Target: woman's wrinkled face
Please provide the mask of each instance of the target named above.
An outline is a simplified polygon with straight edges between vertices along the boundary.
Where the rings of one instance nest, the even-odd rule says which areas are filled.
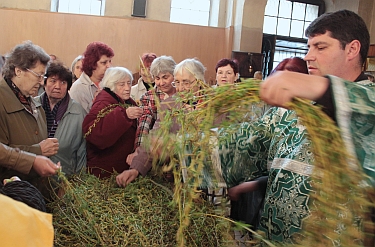
[[[220,85],[229,84],[234,84],[237,79],[237,74],[235,74],[233,69],[228,63],[228,65],[221,67],[220,67],[217,69],[216,78],[217,83],[220,87]]]
[[[31,68],[27,68],[26,70],[22,70],[19,68],[15,68],[16,75],[19,79],[17,83],[17,87],[20,89],[21,93],[27,97],[34,95],[37,95],[37,93],[39,89],[43,84],[45,72],[47,67],[38,61],[35,66]]]
[[[45,84],[45,91],[50,101],[59,101],[63,99],[66,96],[67,92],[68,83],[67,82],[60,79],[59,78],[57,75],[53,75],[49,77],[48,77]]]
[[[155,83],[158,88],[163,92],[169,95],[175,94],[176,90],[172,85],[174,78],[172,74],[168,72],[164,72],[166,73],[160,73],[156,76],[155,77]]]
[[[126,77],[120,80],[115,84],[115,88],[114,92],[121,98],[124,100],[126,100],[130,98],[130,94],[132,82],[130,78],[128,77]]]
[[[176,73],[174,77],[174,81],[173,83],[176,88],[177,92],[181,93],[185,93],[190,92],[195,93],[199,90],[199,86],[196,79],[193,74],[192,74],[188,71],[186,69],[182,69],[181,73]]]
[[[76,77],[76,78],[80,78],[81,75],[83,71],[82,70],[82,60],[78,60],[80,61],[77,61],[74,67],[74,71],[73,72]]]

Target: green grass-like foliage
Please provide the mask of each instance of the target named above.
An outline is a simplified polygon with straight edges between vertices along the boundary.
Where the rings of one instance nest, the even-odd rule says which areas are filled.
[[[170,184],[160,179],[153,180],[151,177],[139,178],[124,189],[116,186],[114,178],[101,180],[91,175],[83,175],[75,178],[70,182],[64,180],[65,194],[62,198],[49,205],[54,211],[53,223],[55,230],[55,246],[80,246],[84,247],[97,246],[177,246],[176,236],[179,225],[179,215],[176,205],[171,202],[173,193]],[[225,246],[230,239],[228,232],[228,223],[224,220],[210,215],[215,215],[214,208],[206,202],[201,201],[192,208],[190,219],[190,225],[184,233],[186,237],[186,246]]]
[[[236,131],[239,123],[256,119],[259,115],[256,111],[264,107],[259,98],[259,81],[248,80],[233,86],[221,86],[215,89],[202,86],[202,90],[198,95],[189,94],[177,100],[182,103],[195,102],[192,106],[172,110],[164,114],[160,129],[152,135],[151,144],[154,150],[151,154],[154,159],[154,169],[160,169],[159,157],[166,158],[165,170],[173,170],[175,185],[168,189],[159,182],[154,182],[149,178],[140,178],[124,189],[115,187],[113,179],[100,181],[94,177],[80,179],[65,189],[66,195],[54,204],[54,224],[56,231],[55,246],[226,246],[229,242],[228,232],[230,227],[231,220],[225,218],[223,211],[217,212],[209,205],[200,201],[197,189],[202,183],[204,171],[210,173],[215,178],[214,169],[203,170],[214,165],[212,154],[221,138],[230,137],[230,131]],[[357,160],[349,156],[344,147],[339,130],[329,117],[325,115],[318,106],[313,106],[309,101],[297,99],[289,106],[296,112],[307,129],[315,157],[314,171],[311,177],[314,191],[311,195],[311,216],[304,222],[298,246],[367,246],[366,241],[374,237],[368,232],[374,232],[373,224],[369,219],[369,206],[374,204],[370,196],[374,194],[372,187],[366,184],[366,178]],[[261,235],[253,234],[259,242],[263,242],[263,246],[275,246],[275,244],[263,239]],[[227,135],[218,135],[210,129],[225,126]],[[170,134],[169,127],[177,122],[181,127],[177,134]],[[249,227],[236,223],[236,227],[242,227],[250,231]],[[255,247],[256,241],[248,244]],[[184,172],[186,182],[182,182]]]
[[[307,129],[315,157],[315,168],[311,177],[314,191],[311,195],[311,216],[305,221],[300,240],[295,239],[300,246],[358,246],[369,245],[365,242],[373,237],[374,226],[369,217],[369,207],[374,204],[370,196],[374,194],[372,187],[368,185],[366,176],[357,160],[349,156],[340,135],[340,131],[332,120],[323,112],[319,106],[314,106],[307,100],[296,99],[289,105],[291,110],[295,110],[300,119]],[[199,94],[191,95],[179,100],[183,102],[198,102],[192,110],[175,109],[167,113],[164,119],[160,130],[156,135],[157,143],[165,152],[161,155],[172,157],[169,168],[174,170],[176,184],[174,201],[179,205],[181,217],[180,229],[178,233],[178,242],[180,247],[185,246],[185,237],[182,231],[189,226],[189,217],[196,195],[195,189],[201,184],[204,165],[212,165],[212,152],[218,144],[212,138],[219,138],[211,129],[216,126],[219,119],[219,127],[226,127],[227,134],[219,137],[230,137],[230,132],[237,129],[239,123],[243,121],[252,121],[259,116],[256,111],[262,108],[259,97],[259,81],[250,79],[236,85],[222,86],[216,89],[204,88]],[[189,159],[189,167],[185,168],[188,179],[188,183],[181,183],[181,167],[174,164],[182,164]],[[181,125],[180,131],[175,135],[169,134],[169,127],[174,121]],[[271,243],[261,240],[267,245],[272,246]],[[158,151],[158,145],[154,148]]]

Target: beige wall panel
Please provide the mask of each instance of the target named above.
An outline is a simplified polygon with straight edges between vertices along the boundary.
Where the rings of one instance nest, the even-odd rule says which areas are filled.
[[[148,0],[147,3],[146,18],[148,19],[155,20],[159,20],[167,22],[169,22],[170,18],[171,6],[171,0]]]
[[[325,0],[326,10],[326,12],[332,12],[337,11],[343,9],[347,9],[352,11],[356,13],[358,13],[359,0]]]
[[[132,13],[133,0],[106,0],[105,7],[105,16],[128,17],[130,17]]]
[[[51,1],[52,0],[27,0],[29,1],[23,0],[0,0],[0,8],[15,8],[33,10],[39,10],[50,11]]]
[[[375,43],[375,18],[373,18],[375,15],[375,1],[373,0],[361,0],[359,4],[359,8],[358,13],[364,20],[365,21],[370,33],[370,41],[371,43]]]
[[[339,0],[341,1],[333,0],[325,0],[326,6],[326,12],[330,12],[337,11],[343,9],[347,9],[352,11],[356,13],[361,16],[364,20],[369,30],[370,34],[370,42],[375,44],[375,1],[373,0]]]
[[[215,76],[214,68],[218,60],[224,57],[230,57],[231,38],[227,35],[233,35],[232,29],[207,27],[178,24],[134,18],[121,18],[90,16],[70,14],[4,9],[0,9],[0,32],[2,37],[0,41],[0,53],[4,54],[17,44],[29,39],[44,48],[47,53],[57,55],[60,60],[69,66],[75,57],[84,51],[88,43],[95,41],[101,41],[106,43],[114,49],[115,53],[113,64],[119,66],[125,66],[134,72],[138,71],[139,56],[144,52],[152,51],[159,55],[172,55],[177,62],[189,57],[198,57],[207,68],[206,80],[214,80]]]
[[[233,45],[234,28],[233,26],[232,26],[227,28],[226,29],[226,36],[225,34],[227,44],[228,44],[226,48],[227,49],[226,53],[229,54],[231,54]]]
[[[258,29],[254,28],[242,27],[241,38],[241,46],[240,44],[241,49],[238,51],[252,52],[257,53],[261,53],[262,49],[263,29],[259,28]]]

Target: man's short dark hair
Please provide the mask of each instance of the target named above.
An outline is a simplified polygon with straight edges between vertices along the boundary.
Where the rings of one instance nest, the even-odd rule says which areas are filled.
[[[347,10],[341,10],[334,12],[326,13],[322,15],[313,21],[308,27],[305,32],[305,37],[313,37],[324,34],[328,31],[331,33],[331,37],[338,40],[340,43],[343,50],[346,45],[354,40],[358,40],[361,45],[360,51],[361,65],[365,62],[367,55],[370,43],[370,35],[365,23],[361,17],[355,13],[351,11]]]

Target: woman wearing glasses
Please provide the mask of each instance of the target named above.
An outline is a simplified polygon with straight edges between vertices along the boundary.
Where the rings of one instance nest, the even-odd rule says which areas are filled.
[[[8,55],[3,70],[3,79],[0,83],[0,142],[6,145],[36,154],[47,156],[52,156],[56,154],[59,146],[57,138],[48,138],[47,133],[47,126],[45,118],[45,114],[42,106],[31,97],[39,88],[43,81],[46,68],[50,60],[49,56],[41,47],[34,45],[30,40],[24,43],[17,45]],[[18,176],[23,180],[27,180],[40,189],[44,186],[40,185],[40,176],[32,170],[26,175],[11,169],[0,167],[0,180],[14,176]]]
[[[85,116],[85,112],[82,106],[69,97],[68,91],[72,85],[72,74],[67,67],[58,62],[52,62],[48,68],[46,74],[46,78],[44,81],[45,92],[41,95],[35,98],[37,102],[41,103],[46,115],[47,125],[48,137],[53,138],[57,138],[59,142],[59,150],[57,154],[51,157],[52,161],[56,162],[60,161],[62,166],[62,171],[67,175],[78,174],[82,169],[86,167],[86,144],[82,134],[82,123]]]
[[[196,59],[189,58],[184,60],[177,65],[173,65],[174,69],[173,72],[174,82],[169,81],[176,89],[179,95],[174,95],[165,99],[160,102],[160,112],[153,128],[149,133],[157,131],[160,127],[160,122],[163,121],[163,114],[164,114],[171,109],[176,108],[182,108],[191,110],[196,102],[191,102],[187,104],[181,104],[178,98],[183,98],[185,94],[193,93],[193,94],[197,93],[201,87],[205,85],[205,81],[204,74],[206,69],[200,61]],[[125,187],[137,178],[140,173],[144,177],[152,167],[152,159],[148,150],[143,144],[137,150],[137,154],[131,160],[130,165],[130,169],[123,172],[116,177],[116,181],[119,186]],[[175,121],[170,128],[170,133],[177,133],[181,126]],[[155,72],[159,70],[151,70]],[[152,158],[158,158],[157,156]]]

